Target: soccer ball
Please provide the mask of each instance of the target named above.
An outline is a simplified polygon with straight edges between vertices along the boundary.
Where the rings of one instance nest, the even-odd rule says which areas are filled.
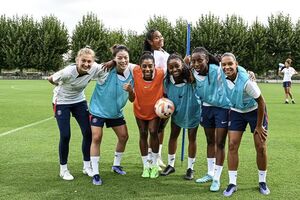
[[[161,118],[167,118],[171,116],[175,109],[175,107],[172,101],[166,98],[162,98],[160,99],[156,102],[154,107],[156,115]]]

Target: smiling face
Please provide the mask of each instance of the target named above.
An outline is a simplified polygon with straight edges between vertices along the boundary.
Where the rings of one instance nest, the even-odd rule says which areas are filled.
[[[77,70],[79,74],[85,74],[89,71],[91,67],[94,62],[94,57],[90,54],[82,54],[82,55],[76,58]]]
[[[143,75],[143,79],[147,81],[151,81],[152,79],[154,68],[155,68],[154,63],[152,59],[146,59],[144,60],[143,60],[141,64],[141,68]]]
[[[235,80],[237,74],[237,70],[238,64],[234,57],[233,57],[229,55],[225,55],[227,56],[223,56],[221,60],[221,65],[224,72],[227,77],[231,80]]]
[[[200,74],[202,75],[206,75],[208,71],[208,56],[203,53],[199,52],[196,52],[192,54],[191,60],[191,64],[192,68]]]
[[[151,49],[154,50],[160,50],[164,45],[164,39],[162,35],[159,31],[155,31],[152,35],[152,39],[147,41],[149,42],[150,46],[151,44]]]
[[[175,78],[180,76],[182,73],[183,68],[183,64],[181,60],[179,59],[174,58],[174,59],[169,60],[168,64],[167,68],[168,66],[168,70],[171,75]]]
[[[116,63],[117,67],[117,70],[121,72],[122,72],[128,67],[129,59],[129,55],[127,51],[123,50],[119,51],[116,55],[114,59]]]

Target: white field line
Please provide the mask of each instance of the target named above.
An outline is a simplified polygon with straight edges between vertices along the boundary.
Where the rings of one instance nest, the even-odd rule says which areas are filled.
[[[23,129],[37,125],[47,121],[51,119],[53,119],[53,117],[50,117],[45,119],[29,124],[15,129],[2,133],[0,133],[0,137],[16,132]]]

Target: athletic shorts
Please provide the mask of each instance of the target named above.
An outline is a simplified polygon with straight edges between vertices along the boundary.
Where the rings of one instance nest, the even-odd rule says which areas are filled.
[[[208,106],[202,106],[202,110],[201,114],[200,123],[204,128],[227,128],[228,126],[228,117],[229,109],[221,108],[222,107]]]
[[[283,81],[283,86],[284,88],[291,87],[291,81],[285,81],[284,83]]]
[[[257,123],[257,109],[247,113],[241,113],[231,110],[229,113],[229,119],[228,130],[237,131],[243,131],[243,133],[246,129],[247,124],[249,123],[250,127],[252,133],[254,133],[255,128]],[[265,111],[265,113],[263,121],[263,126],[267,131],[268,127],[268,120],[267,111]]]
[[[86,101],[81,101],[83,102],[80,102],[72,104],[57,104],[59,105],[53,104],[52,103],[53,107],[55,118],[59,120],[64,119],[69,119],[71,115],[76,118],[79,119],[83,118],[83,120],[88,118],[89,113],[88,106]]]
[[[97,116],[91,115],[90,116],[90,120],[91,126],[101,127],[103,128],[105,122],[107,128],[119,126],[126,124],[126,120],[125,122],[124,117],[113,119],[102,118]]]

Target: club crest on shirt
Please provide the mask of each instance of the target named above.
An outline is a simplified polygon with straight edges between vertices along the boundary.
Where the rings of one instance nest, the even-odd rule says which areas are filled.
[[[92,121],[94,123],[98,122],[97,121],[97,118],[93,118]]]

